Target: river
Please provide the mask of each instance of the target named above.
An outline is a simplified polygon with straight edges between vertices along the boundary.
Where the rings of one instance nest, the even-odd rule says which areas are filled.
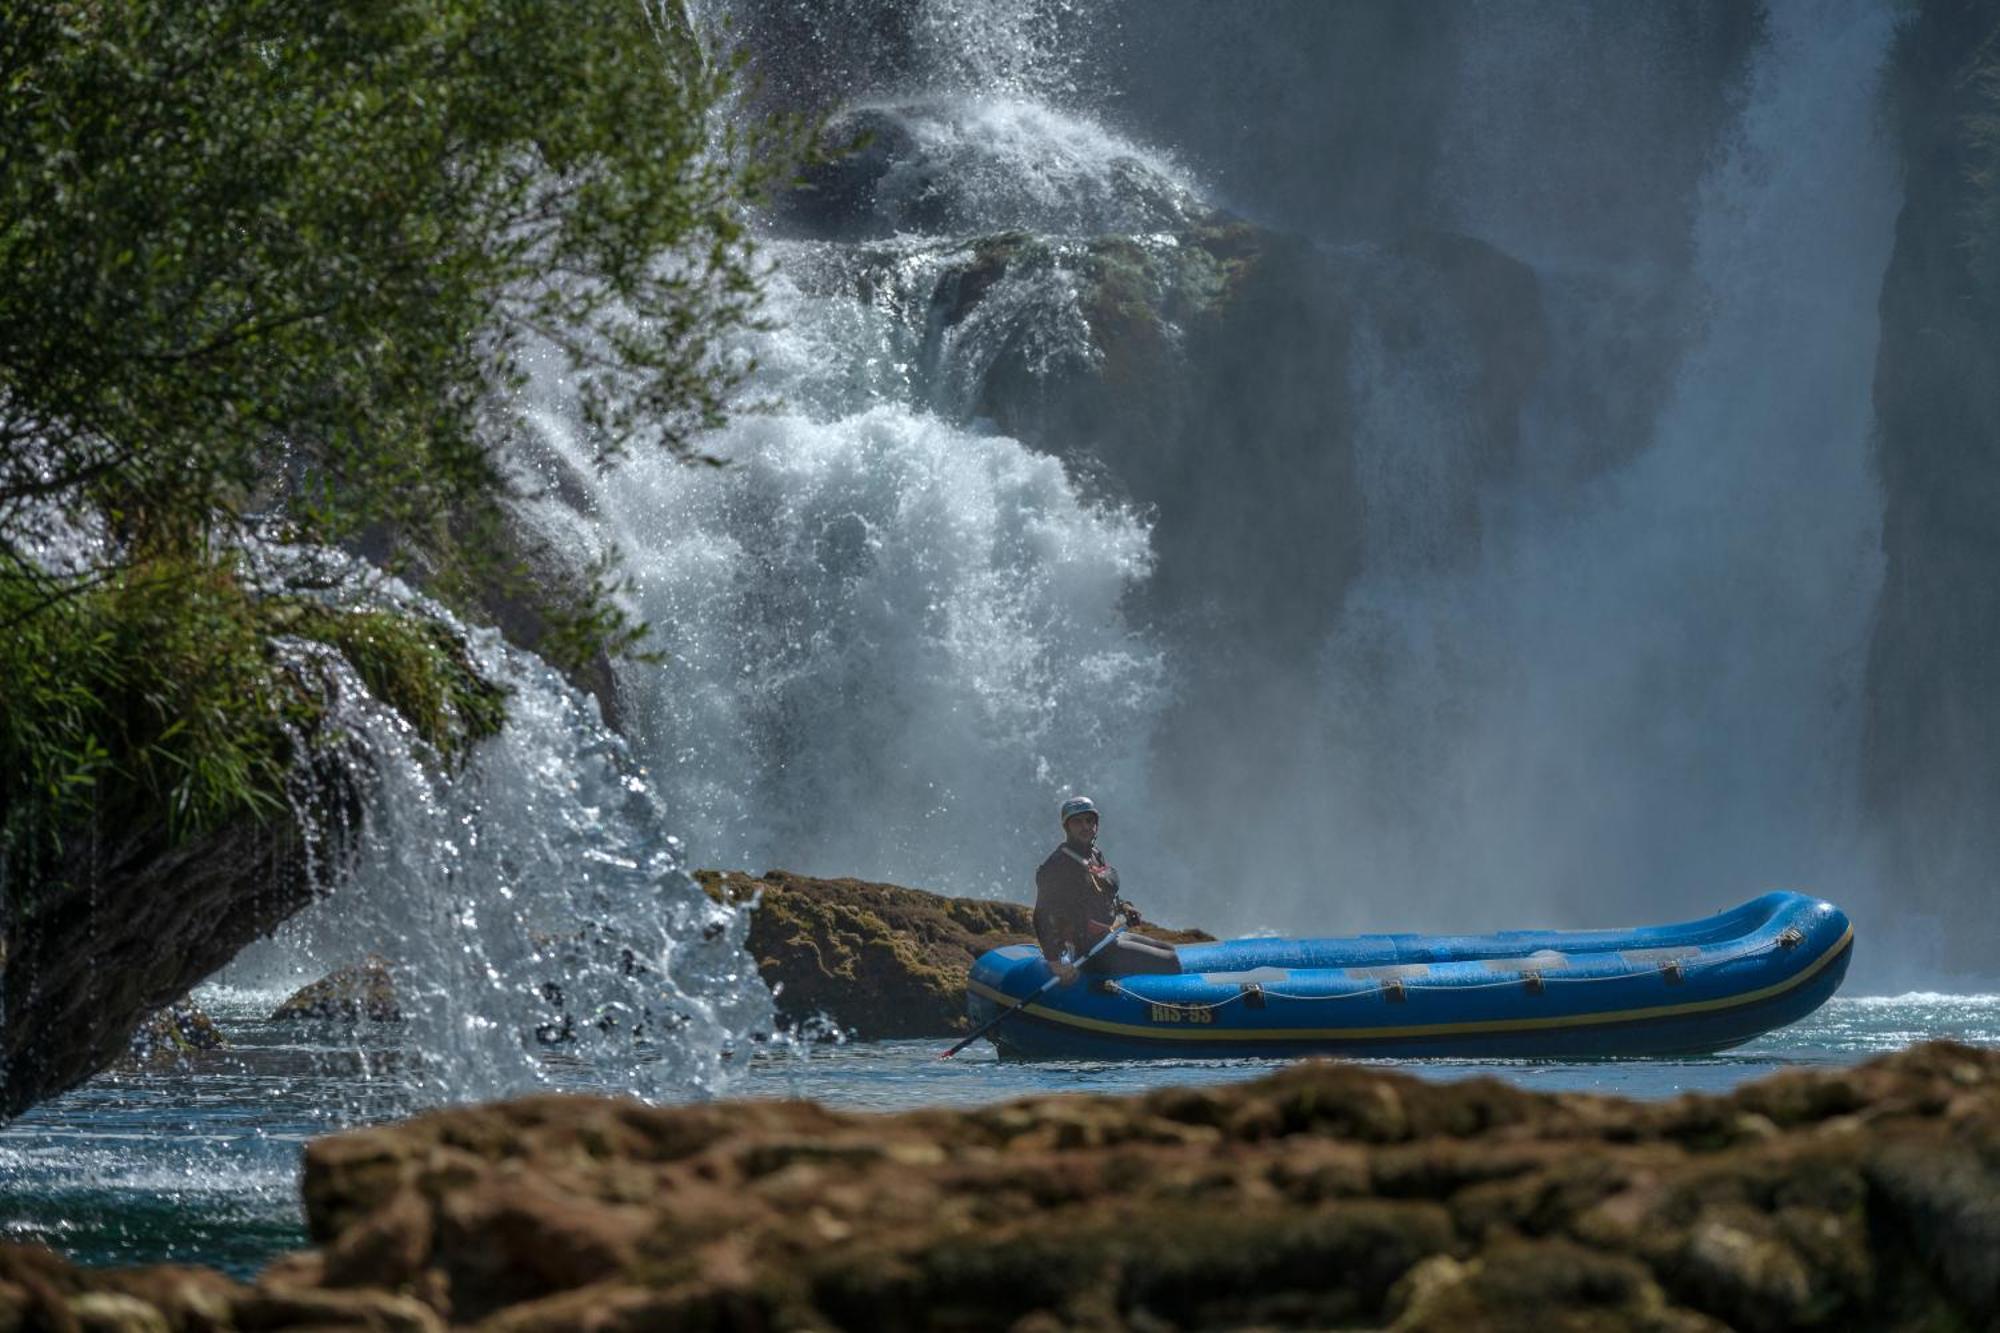
[[[297,1186],[302,1146],[316,1135],[409,1113],[428,1101],[411,1065],[421,1060],[395,1024],[363,1027],[268,1021],[276,994],[205,987],[198,997],[230,1041],[228,1050],[198,1054],[168,1068],[112,1071],[0,1128],[0,1238],[41,1240],[89,1263],[197,1262],[248,1276],[276,1254],[306,1244]],[[943,1041],[834,1044],[757,1049],[735,1063],[721,1089],[729,1097],[810,1097],[844,1109],[871,1111],[965,1105],[1046,1093],[1133,1094],[1161,1086],[1249,1079],[1278,1066],[1266,1061],[1189,1061],[1087,1064],[999,1062],[985,1042],[942,1064]],[[2000,994],[1836,998],[1809,1019],[1731,1052],[1700,1058],[1587,1062],[1402,1061],[1382,1065],[1429,1078],[1497,1076],[1534,1090],[1590,1091],[1644,1098],[1719,1091],[1782,1068],[1847,1064],[1930,1036],[2000,1044]],[[550,1062],[545,1086],[569,1090],[623,1091],[583,1063]]]

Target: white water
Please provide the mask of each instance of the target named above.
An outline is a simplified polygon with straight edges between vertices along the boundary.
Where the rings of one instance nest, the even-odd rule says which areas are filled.
[[[417,1103],[488,1098],[545,1087],[564,1065],[573,1084],[579,1062],[604,1084],[641,1096],[674,1097],[719,1090],[746,1039],[770,1028],[770,999],[742,945],[748,916],[710,901],[681,870],[681,850],[644,775],[599,718],[597,705],[536,659],[507,648],[492,631],[471,631],[469,647],[482,674],[508,691],[508,722],[500,735],[476,745],[462,771],[452,771],[394,712],[371,698],[342,658],[318,645],[298,643],[293,650],[336,681],[331,731],[355,739],[370,791],[351,872],[330,895],[237,957],[215,984],[270,1000],[373,953],[388,960],[396,982],[406,1059],[384,1073],[395,1097]],[[396,602],[445,616],[392,581],[369,588],[363,600]],[[560,1008],[545,988],[560,986]]]
[[[733,466],[717,472],[663,461],[628,463],[597,498],[600,516],[628,553],[639,611],[658,627],[665,664],[626,670],[627,714],[646,743],[669,810],[694,831],[704,863],[870,876],[988,895],[1017,896],[1021,849],[1041,841],[1055,804],[1073,786],[1139,791],[1148,718],[1161,683],[1158,650],[1122,622],[1118,601],[1149,569],[1145,528],[1129,515],[1085,505],[1053,459],[905,405],[884,403],[824,422],[796,413],[742,418],[712,444]]]
[[[972,234],[1029,225],[1049,247],[1101,226],[1152,227],[1156,201],[1194,199],[1196,172],[1094,120],[1073,59],[1040,78],[1027,42],[1004,74],[978,75],[989,46],[948,58],[923,43],[995,39],[994,5],[925,4],[916,59],[885,86],[857,83],[855,101],[893,116],[914,145],[878,199],[899,234],[870,242],[785,241],[755,393],[784,400],[706,443],[734,466],[719,473],[641,462],[584,483],[583,515],[549,506],[546,525],[585,545],[617,541],[669,662],[623,672],[635,741],[697,862],[894,879],[958,892],[1024,895],[1060,795],[1080,787],[1110,807],[1106,838],[1148,907],[1225,930],[1583,925],[1693,915],[1782,883],[1835,895],[1872,929],[1881,911],[1854,795],[1861,657],[1878,568],[1879,495],[1867,464],[1876,311],[1898,192],[1877,117],[1877,76],[1894,17],[1884,2],[1777,6],[1694,200],[1685,261],[1627,252],[1575,196],[1619,166],[1617,149],[1672,122],[1665,94],[1586,134],[1574,74],[1602,42],[1641,85],[1659,37],[1608,7],[1567,28],[1502,5],[1469,10],[1444,175],[1447,223],[1510,248],[1538,269],[1552,345],[1510,471],[1481,473],[1463,339],[1440,324],[1415,362],[1366,309],[1327,313],[1355,323],[1349,363],[1366,571],[1321,635],[1325,652],[1214,760],[1233,786],[1173,801],[1152,792],[1202,790],[1201,774],[1156,769],[1174,715],[1176,690],[1247,649],[1134,618],[1156,536],[1151,515],[1105,507],[1091,486],[977,419],[976,386],[996,349],[1022,336],[1046,359],[1094,354],[1063,264],[1016,264],[963,325],[941,328],[926,293]],[[559,378],[546,378],[527,406],[543,448],[574,472],[588,472]],[[941,198],[953,235],[914,235],[893,215]],[[1229,486],[1231,440],[1216,441],[1214,471],[1186,485]],[[1242,562],[1280,587],[1314,572]],[[1656,402],[1635,388],[1645,358],[1660,364]],[[1048,19],[1046,6],[1001,6],[1024,24]],[[1418,318],[1441,319],[1439,301],[1411,298]]]
[[[959,95],[857,108],[908,144],[894,146],[889,166],[875,190],[876,210],[891,220],[927,215],[945,227],[985,233],[1025,228],[1044,234],[1092,236],[1109,233],[1144,233],[1174,226],[1201,209],[1183,172],[1165,156],[1117,136],[1087,118],[1033,100],[985,95]]]

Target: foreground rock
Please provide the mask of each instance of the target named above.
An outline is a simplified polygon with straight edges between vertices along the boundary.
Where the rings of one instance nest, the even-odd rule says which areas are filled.
[[[33,1250],[0,1250],[0,1327],[162,1328],[629,1329],[1154,1329],[1258,1326],[1610,1330],[1989,1329],[2000,1307],[2000,1052],[1933,1043],[1851,1070],[1786,1072],[1728,1095],[1652,1103],[1528,1092],[1490,1078],[1444,1084],[1334,1063],[1307,1063],[1251,1084],[1114,1099],[1051,1096],[976,1110],[860,1115],[777,1101],[660,1108],[607,1099],[546,1097],[441,1112],[312,1144],[302,1184],[314,1250],[278,1261],[252,1289],[188,1269],[82,1272]]]
[[[755,878],[743,872],[695,871],[695,877],[710,895],[732,903],[758,902],[745,944],[775,996],[780,1019],[792,1026],[826,1019],[864,1040],[948,1036],[965,1030],[965,983],[970,964],[988,949],[1032,940],[1031,908],[1022,904],[944,896],[925,891],[848,879],[816,879],[777,870]],[[1212,939],[1201,931],[1148,927],[1146,933],[1170,943]]]
[[[1049,1097],[976,1111],[843,1116],[812,1105],[766,1103],[659,1110],[614,1102],[542,1097],[323,1140],[309,1150],[303,1179],[309,1226],[324,1250],[290,1271],[313,1287],[413,1291],[449,1320],[512,1329],[574,1327],[587,1313],[608,1327],[703,1325],[846,1328],[1136,1326],[1396,1324],[1407,1329],[1524,1326],[1526,1311],[1563,1312],[1565,1328],[1886,1327],[1921,1319],[1986,1328],[2000,1301],[2000,1053],[1936,1044],[1850,1071],[1787,1073],[1727,1096],[1652,1103],[1534,1094],[1491,1079],[1442,1084],[1336,1064],[1307,1064],[1252,1084],[1101,1100]]]

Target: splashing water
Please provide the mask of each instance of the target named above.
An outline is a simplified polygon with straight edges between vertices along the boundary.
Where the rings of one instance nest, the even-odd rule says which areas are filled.
[[[836,128],[858,127],[876,136],[881,172],[873,184],[873,208],[879,226],[894,232],[967,233],[1025,229],[1048,235],[1144,234],[1183,225],[1206,212],[1184,172],[1168,158],[1111,133],[1090,120],[1037,102],[989,96],[961,96],[858,106]]]
[[[334,682],[332,730],[353,737],[368,769],[370,793],[352,870],[333,893],[242,954],[220,976],[221,983],[273,996],[373,953],[387,960],[396,979],[405,1056],[391,1079],[412,1104],[501,1096],[547,1085],[556,1063],[587,1066],[604,1085],[652,1098],[699,1094],[722,1086],[733,1051],[770,1023],[770,998],[743,948],[745,914],[713,902],[680,870],[680,841],[668,832],[647,777],[600,719],[596,705],[537,659],[508,648],[493,631],[462,629],[440,609],[391,582],[371,584],[370,599],[419,609],[461,630],[480,673],[509,692],[503,732],[474,746],[463,770],[454,772],[395,713],[371,698],[342,658],[318,644],[292,644]]]
[[[980,435],[906,408],[883,405],[824,424],[794,414],[747,418],[727,432],[720,447],[733,466],[717,473],[666,463],[627,465],[600,503],[628,549],[640,610],[660,628],[667,662],[626,676],[628,711],[654,748],[667,805],[700,832],[702,854],[729,864],[872,875],[977,893],[1015,896],[1006,868],[1040,838],[1065,783],[1137,783],[1145,706],[1159,687],[1157,652],[1120,623],[1118,599],[1148,568],[1144,529],[1126,515],[1086,508],[1069,488],[1060,465],[1003,437]]]

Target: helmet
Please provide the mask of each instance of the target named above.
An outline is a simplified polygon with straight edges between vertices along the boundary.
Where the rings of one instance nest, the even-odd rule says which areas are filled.
[[[1060,822],[1065,827],[1070,819],[1083,814],[1098,814],[1097,808],[1089,798],[1078,795],[1065,800],[1060,807]]]

